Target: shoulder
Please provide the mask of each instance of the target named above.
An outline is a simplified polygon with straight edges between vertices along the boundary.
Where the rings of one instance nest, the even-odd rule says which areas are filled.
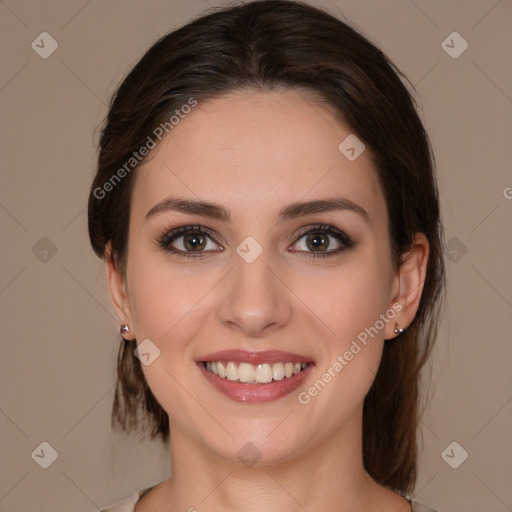
[[[136,493],[131,496],[115,503],[111,505],[106,508],[100,510],[100,512],[133,512],[136,504],[139,498],[139,493]]]
[[[420,501],[413,499],[412,498],[411,503],[413,512],[441,512]]]
[[[404,497],[408,501],[411,506],[412,512],[442,512],[433,508],[421,501],[413,498],[407,493],[403,491],[396,489],[392,489],[397,493]]]
[[[155,486],[150,486],[139,491],[126,498],[123,499],[111,505],[106,508],[100,510],[99,512],[134,512],[135,506],[141,497],[147,492]]]

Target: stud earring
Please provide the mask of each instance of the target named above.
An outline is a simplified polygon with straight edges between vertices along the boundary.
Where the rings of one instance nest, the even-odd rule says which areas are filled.
[[[404,332],[404,329],[400,328],[399,327],[398,321],[396,321],[395,324],[394,332],[398,335]]]
[[[130,330],[128,325],[126,324],[122,324],[120,327],[120,331],[121,335],[129,332]]]

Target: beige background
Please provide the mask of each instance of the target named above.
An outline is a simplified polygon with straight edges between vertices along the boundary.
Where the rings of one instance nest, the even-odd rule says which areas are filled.
[[[0,3],[1,70],[0,75],[2,185],[0,199],[2,239],[0,286],[2,339],[1,362],[1,443],[0,512],[91,512],[167,477],[170,470],[167,447],[111,433],[109,424],[118,342],[117,325],[106,290],[102,265],[89,248],[86,227],[86,198],[94,170],[98,127],[106,112],[107,99],[124,74],[156,39],[211,5],[220,5],[213,0],[92,1],[82,0],[62,1],[8,0]],[[434,358],[434,398],[422,425],[425,444],[415,496],[446,512],[503,512],[512,510],[511,452],[512,410],[511,404],[512,298],[511,274],[512,162],[511,137],[512,90],[511,55],[512,2],[508,0],[396,0],[335,0],[317,3],[342,16],[384,50],[417,87],[423,106],[423,118],[431,136],[437,159],[448,254],[448,304]],[[458,469],[451,469],[440,455],[455,440],[470,454]],[[30,45],[45,30],[58,42],[58,48],[47,60],[40,57]],[[42,469],[30,455],[44,441],[58,451],[58,459],[47,469]],[[454,60],[440,45],[455,30],[470,44],[467,50]]]

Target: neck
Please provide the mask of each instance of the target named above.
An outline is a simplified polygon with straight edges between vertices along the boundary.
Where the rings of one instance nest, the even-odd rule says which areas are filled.
[[[249,466],[239,461],[229,460],[219,456],[178,426],[171,423],[172,475],[163,487],[160,504],[168,503],[168,510],[234,511],[259,512],[266,509],[276,512],[295,512],[299,510],[335,510],[339,512],[353,512],[373,509],[379,494],[389,493],[373,481],[365,471],[362,460],[362,409],[322,443],[311,448],[301,447],[300,453],[292,458]]]

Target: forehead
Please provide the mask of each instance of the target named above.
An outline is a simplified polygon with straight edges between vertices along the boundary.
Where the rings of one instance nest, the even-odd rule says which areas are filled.
[[[343,196],[357,203],[372,215],[378,215],[385,206],[376,173],[367,150],[351,162],[339,148],[340,144],[352,134],[349,127],[337,120],[327,106],[321,104],[305,91],[287,90],[280,92],[238,92],[200,103],[184,115],[157,147],[149,160],[137,170],[132,212],[144,215],[155,204],[169,195],[195,199],[205,199],[226,205],[235,215],[252,217],[254,213],[270,215],[288,203],[294,201]]]

